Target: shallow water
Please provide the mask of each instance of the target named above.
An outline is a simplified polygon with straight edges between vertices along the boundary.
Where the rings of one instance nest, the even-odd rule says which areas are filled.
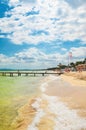
[[[13,130],[12,126],[11,125],[11,124],[16,117],[18,113],[18,109],[25,104],[26,104],[26,103],[29,99],[30,98],[32,97],[30,96],[37,95],[39,93],[38,88],[42,79],[42,77],[23,77],[25,76],[19,77],[4,77],[0,76],[0,130]]]
[[[16,130],[86,130],[86,120],[85,118],[81,118],[77,113],[77,111],[69,108],[68,107],[65,103],[60,100],[59,96],[64,97],[70,93],[74,93],[71,91],[70,92],[70,87],[68,83],[62,81],[60,77],[58,77],[50,75],[51,76],[41,77],[16,77],[0,77],[0,129],[3,130],[14,130],[14,128],[10,124],[14,122]],[[50,94],[48,93],[51,89],[52,90]],[[56,93],[53,93],[53,89],[54,89]],[[63,94],[65,91],[66,89],[66,93],[65,95]],[[39,89],[40,87],[40,91]],[[29,99],[29,103],[28,101]]]

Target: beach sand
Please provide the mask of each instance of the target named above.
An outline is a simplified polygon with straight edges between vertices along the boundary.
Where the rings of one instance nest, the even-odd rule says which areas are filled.
[[[41,90],[40,95],[37,96],[30,99],[26,105],[21,108],[18,112],[18,116],[17,117],[14,121],[12,125],[15,127],[15,130],[66,130],[72,130],[70,129],[77,130],[81,130],[81,129],[85,130],[86,128],[86,119],[85,121],[86,115],[86,79],[85,81],[86,72],[79,73],[77,72],[69,72],[71,73],[67,73],[60,75],[62,76],[49,76],[45,77],[41,86]]]
[[[54,114],[53,114],[46,110],[48,104],[47,100],[43,99],[42,100],[41,94],[40,96],[34,97],[29,100],[27,104],[20,108],[18,112],[18,115],[12,124],[13,129],[16,130],[39,130],[37,129],[42,130],[46,130],[44,129],[49,130],[53,130],[54,122],[50,117],[54,117]],[[36,102],[39,102],[39,104],[37,103],[38,106],[34,106],[33,107],[33,103],[35,105]],[[38,109],[38,107],[40,104],[40,109]],[[44,114],[44,111],[48,113],[46,114]],[[43,117],[41,116],[42,114],[43,116]]]
[[[36,97],[32,98],[28,101],[28,103],[24,105],[24,106],[20,108],[18,112],[18,116],[17,116],[15,120],[14,118],[14,120],[11,125],[12,125],[13,129],[18,130],[26,130],[28,126],[28,123],[29,125],[32,121],[35,115],[35,111],[36,112],[31,105],[31,103],[32,105],[34,101],[35,103],[35,98]]]
[[[75,109],[77,110],[79,115],[85,117],[86,117],[86,71],[82,72],[72,72],[66,73],[60,76],[62,78],[58,81],[59,80],[56,80],[53,82],[49,84],[49,88],[48,86],[47,89],[46,93],[51,96],[59,96],[61,101],[65,102],[66,104],[67,102],[68,107],[72,108],[70,109]]]

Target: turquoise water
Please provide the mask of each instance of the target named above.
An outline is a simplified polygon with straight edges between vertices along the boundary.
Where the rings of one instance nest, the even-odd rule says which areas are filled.
[[[17,112],[20,107],[27,103],[27,101],[32,97],[30,96],[37,95],[39,93],[39,89],[38,89],[41,83],[43,77],[34,77],[26,76],[28,77],[23,76],[19,77],[4,77],[0,76],[0,130],[13,130],[13,128],[11,126],[12,121],[15,119],[18,113]]]

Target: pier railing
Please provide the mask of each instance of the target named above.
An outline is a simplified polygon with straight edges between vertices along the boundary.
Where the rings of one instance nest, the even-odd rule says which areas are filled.
[[[5,72],[0,72],[0,75],[3,76],[8,76],[13,77],[14,75],[21,76],[23,75],[28,76],[35,76],[39,75],[43,76],[52,74],[53,75],[60,75],[64,73],[60,72],[46,72],[48,73],[44,72],[10,72],[12,71],[8,72],[9,71]]]

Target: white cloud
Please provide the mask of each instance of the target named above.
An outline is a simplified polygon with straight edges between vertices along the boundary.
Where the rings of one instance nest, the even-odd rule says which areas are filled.
[[[8,33],[7,38],[11,39],[13,43],[18,44],[26,43],[29,44],[37,44],[41,42],[52,42],[58,40],[65,41],[69,40],[72,41],[78,39],[85,43],[86,39],[86,35],[85,37],[86,31],[86,27],[85,29],[86,23],[86,10],[84,4],[81,4],[76,10],[70,7],[68,3],[63,0],[62,1],[58,0],[38,0],[34,3],[36,4],[31,4],[34,0],[31,3],[31,0],[28,1],[28,4],[24,4],[24,1],[25,0],[18,1],[20,0],[10,0],[10,2],[9,2],[11,6],[14,5],[14,8],[10,11],[6,12],[6,16],[9,15],[12,17],[5,17],[1,19],[0,23],[1,27],[0,28],[1,32]],[[33,33],[35,32],[39,32],[42,31],[42,33]],[[48,33],[43,33],[43,31],[46,32]],[[27,1],[27,0],[25,1],[26,3]]]
[[[53,55],[49,54],[46,54],[40,50],[39,50],[36,48],[32,48],[25,50],[22,52],[17,53],[13,56],[12,57],[8,57],[4,55],[0,54],[0,67],[4,67],[3,66],[7,68],[7,67],[12,68],[19,68],[17,67],[22,68],[46,68],[51,67],[57,65],[57,56],[58,58],[58,62],[61,58],[61,55],[59,54],[51,54]],[[7,64],[8,62],[8,66]]]
[[[61,48],[62,51],[67,51],[67,49],[65,48]]]
[[[74,8],[76,8],[82,5],[86,4],[86,0],[64,0],[69,3],[69,5],[73,7]]]
[[[72,47],[71,50],[74,58],[75,57],[82,58],[82,57],[85,58],[86,56],[86,47],[77,47],[79,48]]]
[[[1,54],[0,55],[0,63],[3,62],[4,62],[8,59],[7,58],[5,55]]]
[[[74,62],[78,60],[83,60],[86,56],[86,47],[77,47],[79,48],[72,47],[69,51],[69,52],[67,51],[66,51],[64,47],[63,50],[65,50],[64,52],[64,54],[61,54],[57,52],[58,53],[47,54],[40,50],[36,48],[32,48],[26,49],[21,52],[15,54],[14,56],[8,57],[2,54],[0,54],[0,67],[13,68],[29,68],[27,69],[36,68],[46,68],[58,66],[56,65],[60,63],[64,64],[68,64],[68,59],[69,53],[70,52],[72,52],[72,57],[71,62]]]
[[[19,0],[9,0],[9,5],[12,6],[17,6],[19,2]]]

